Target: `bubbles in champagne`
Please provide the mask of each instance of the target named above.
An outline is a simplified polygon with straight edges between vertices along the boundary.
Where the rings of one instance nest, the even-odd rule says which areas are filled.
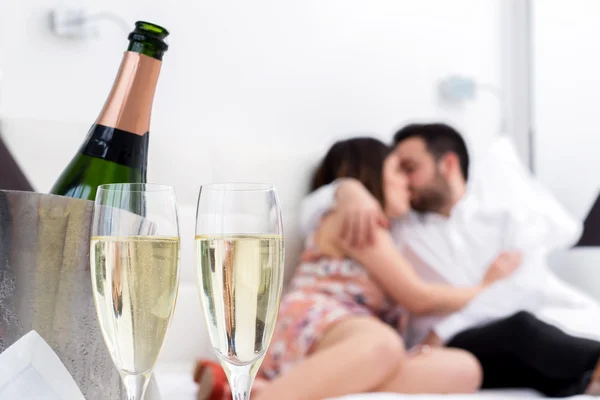
[[[196,256],[200,293],[203,303],[212,343],[220,357],[236,365],[250,364],[262,359],[271,339],[279,307],[283,275],[284,246],[282,236],[256,236],[208,237],[199,235],[196,239]]]
[[[140,374],[148,372],[153,368],[161,348],[173,313],[178,286],[179,238],[171,237],[131,236],[133,237],[93,237],[91,245],[92,281],[95,301],[102,332],[114,362],[118,369],[129,374]]]

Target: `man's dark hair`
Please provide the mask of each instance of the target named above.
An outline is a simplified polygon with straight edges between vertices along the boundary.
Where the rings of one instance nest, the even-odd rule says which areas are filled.
[[[463,178],[467,181],[469,168],[469,156],[466,144],[460,133],[450,126],[442,123],[435,123],[431,124],[411,124],[399,130],[394,136],[394,144],[396,145],[405,140],[411,138],[419,138],[425,141],[428,150],[434,157],[436,161],[448,153],[455,153],[458,157]]]

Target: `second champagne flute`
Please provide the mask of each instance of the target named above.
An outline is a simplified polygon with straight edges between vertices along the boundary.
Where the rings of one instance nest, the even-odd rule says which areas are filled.
[[[283,232],[280,208],[276,191],[272,186],[264,184],[215,184],[201,186],[198,202],[196,228],[196,257],[199,291],[212,344],[229,380],[234,400],[249,400],[251,386],[257,371],[261,364],[272,337],[279,307],[283,279],[284,251]]]

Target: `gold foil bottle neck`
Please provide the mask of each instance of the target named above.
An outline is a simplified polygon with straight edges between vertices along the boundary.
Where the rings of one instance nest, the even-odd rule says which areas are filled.
[[[108,98],[96,122],[98,124],[115,128],[142,136],[149,131],[150,120],[153,100],[162,62],[152,57],[130,51],[126,51],[118,73]]]

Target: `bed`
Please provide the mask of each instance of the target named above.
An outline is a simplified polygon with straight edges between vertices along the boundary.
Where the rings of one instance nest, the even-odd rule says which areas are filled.
[[[541,398],[542,396],[533,391],[527,390],[487,390],[476,394],[466,395],[408,395],[381,393],[351,395],[335,399],[337,400],[494,400],[505,400],[522,399]],[[187,364],[163,364],[156,367],[155,373],[160,392],[163,400],[196,400],[197,385],[192,381],[190,372],[191,366]],[[587,400],[597,399],[590,396],[576,396],[568,399]]]

